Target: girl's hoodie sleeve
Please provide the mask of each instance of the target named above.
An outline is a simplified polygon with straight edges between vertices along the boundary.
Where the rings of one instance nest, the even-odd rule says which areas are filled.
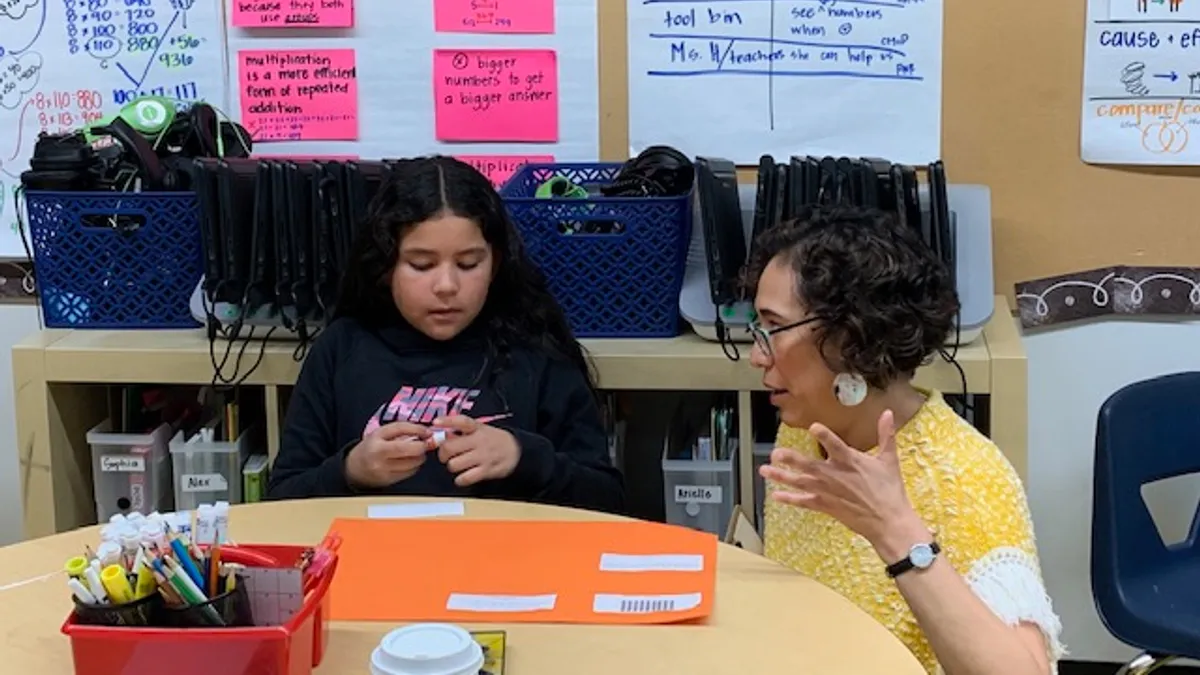
[[[280,450],[271,469],[267,499],[292,499],[351,495],[352,491],[345,477],[344,464],[347,448],[338,448],[335,434],[337,417],[334,396],[335,365],[344,333],[335,321],[317,338],[305,360],[290,400],[281,437]]]
[[[513,474],[495,485],[498,496],[622,514],[625,508],[625,491],[621,473],[611,464],[607,436],[595,398],[584,377],[574,365],[564,361],[551,359],[544,371],[539,388],[538,433],[510,428],[521,449],[521,457]]]

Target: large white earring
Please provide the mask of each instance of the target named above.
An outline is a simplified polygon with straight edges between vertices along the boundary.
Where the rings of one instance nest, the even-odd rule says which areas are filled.
[[[834,379],[834,392],[836,397],[841,404],[848,407],[853,407],[862,403],[866,398],[868,391],[868,385],[861,375],[843,372],[836,375]]]

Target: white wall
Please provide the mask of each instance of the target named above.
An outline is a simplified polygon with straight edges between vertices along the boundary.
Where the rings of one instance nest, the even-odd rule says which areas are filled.
[[[38,308],[31,306],[0,306],[0,545],[5,545],[19,540],[23,534],[23,518],[16,443],[14,400],[12,383],[11,347],[28,335],[39,329]]]
[[[1108,319],[1094,324],[1039,332],[1023,338],[1029,361],[1029,475],[1027,484],[1047,585],[1064,625],[1064,639],[1074,660],[1124,661],[1134,653],[1110,637],[1095,612],[1090,587],[1090,530],[1095,422],[1099,406],[1112,393],[1128,383],[1168,373],[1200,369],[1200,322],[1134,321]],[[1180,520],[1190,519],[1196,508],[1197,487],[1192,482],[1186,490],[1174,489],[1166,497],[1167,507],[1180,517],[1170,527],[1178,533]],[[1147,498],[1156,516],[1164,505]]]
[[[1129,321],[1107,320],[1096,324],[1046,331],[1024,338],[1029,358],[1030,442],[1028,487],[1047,584],[1064,623],[1065,639],[1074,660],[1123,661],[1133,653],[1109,637],[1097,618],[1092,601],[1088,575],[1093,447],[1096,413],[1105,398],[1124,384],[1165,373],[1200,368],[1200,323]],[[6,430],[0,437],[0,545],[17,540],[21,534],[20,495],[17,467],[11,386],[0,384],[0,424]],[[38,328],[36,310],[31,307],[0,307],[0,383],[11,383],[11,345]],[[1194,496],[1177,492],[1170,497],[1178,513],[1194,512]]]

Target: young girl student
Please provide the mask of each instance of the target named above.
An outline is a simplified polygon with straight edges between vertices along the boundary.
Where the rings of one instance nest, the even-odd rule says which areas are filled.
[[[538,270],[532,265],[499,197],[488,180],[468,164],[444,156],[400,161],[371,204],[348,261],[335,317],[313,344],[293,392],[267,496],[282,499],[370,494],[478,497],[540,502],[614,512],[624,510],[623,478],[612,465],[589,364]]]

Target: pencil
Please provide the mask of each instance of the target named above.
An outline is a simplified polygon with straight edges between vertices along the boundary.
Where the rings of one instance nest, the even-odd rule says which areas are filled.
[[[214,545],[210,548],[209,555],[208,575],[209,597],[216,597],[219,593],[218,589],[219,587],[220,549],[219,545]]]

